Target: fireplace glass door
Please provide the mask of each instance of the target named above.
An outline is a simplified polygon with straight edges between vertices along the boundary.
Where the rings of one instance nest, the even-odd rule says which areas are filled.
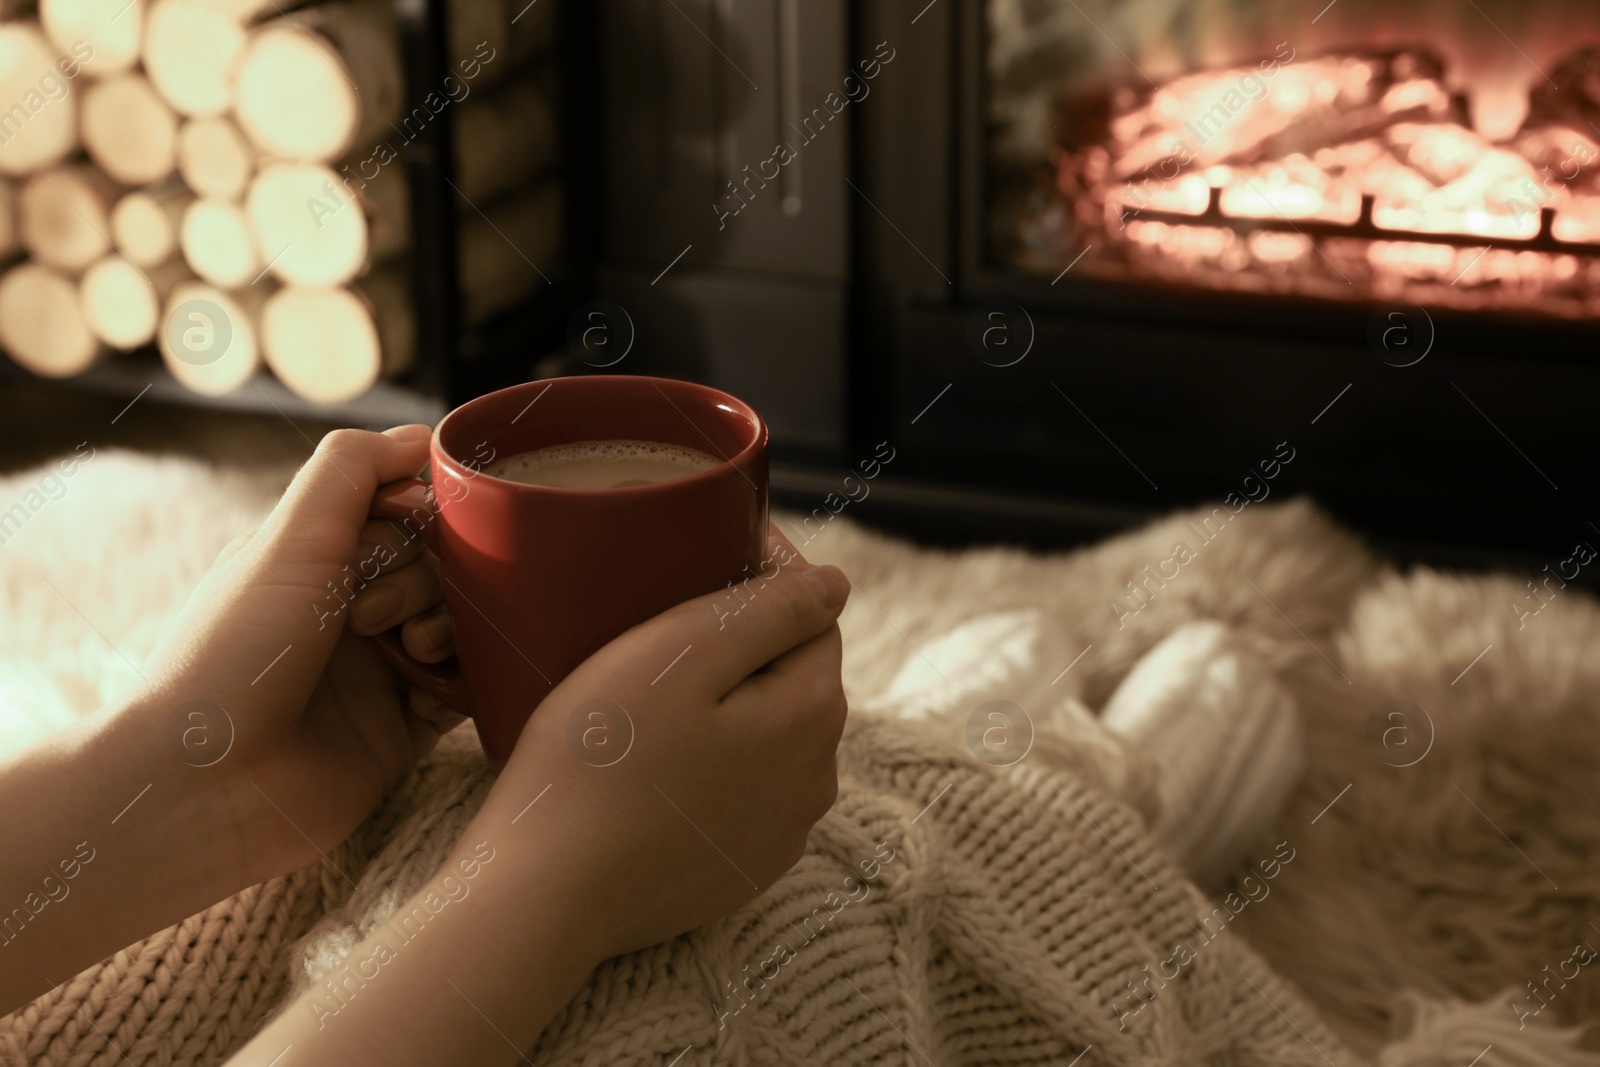
[[[988,0],[989,257],[1001,266],[1055,276],[1069,266],[1089,277],[1342,301],[1408,304],[1567,319],[1600,317],[1600,7],[1591,0],[1339,0],[1326,5],[1252,0]]]

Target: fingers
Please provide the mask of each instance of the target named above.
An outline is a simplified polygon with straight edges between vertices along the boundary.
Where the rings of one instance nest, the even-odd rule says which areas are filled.
[[[357,536],[366,522],[375,490],[379,485],[417,474],[427,459],[430,430],[422,425],[400,426],[380,434],[350,429],[335,430],[325,436],[292,483],[258,534],[277,542],[307,545],[315,555],[343,559],[353,551]]]
[[[786,566],[805,571],[812,566],[775,523],[769,522],[767,553],[767,559],[774,560],[792,557],[792,561]]]
[[[465,716],[461,715],[419,689],[410,688],[407,698],[408,710],[405,716],[408,733],[412,745],[413,759],[420,759],[433,750],[441,737],[465,721]]]
[[[831,627],[849,595],[849,582],[838,568],[829,566],[798,570],[789,565],[796,557],[780,554],[762,575],[734,588],[688,601],[633,629],[604,651],[619,658],[633,674],[643,670],[653,677],[671,664],[671,673],[664,676],[674,687],[693,686],[709,697],[721,698],[759,668]]]
[[[359,536],[353,567],[360,574],[368,577],[403,567],[426,552],[426,543],[393,520],[373,518],[364,523]],[[224,564],[236,557],[256,536],[259,531],[252,529],[233,538],[220,549],[213,563],[214,567]]]
[[[445,608],[440,606],[415,618],[407,620],[401,630],[402,646],[412,658],[425,663],[439,663],[454,654],[454,635],[452,619]]]
[[[466,720],[465,716],[419,688],[410,687],[408,694],[408,707],[411,714],[436,726],[438,734],[446,733]]]
[[[256,531],[252,530],[235,537],[222,547],[213,563],[213,567],[219,566],[231,559],[253,538]]]
[[[774,660],[766,671],[749,676],[724,697],[724,706],[739,712],[748,707],[752,712],[779,720],[778,725],[800,729],[830,749],[836,746],[844,728],[847,706],[841,682],[842,641],[839,626],[835,623],[818,635]]]
[[[366,636],[382,632],[432,608],[440,602],[442,596],[437,572],[431,560],[419,559],[363,585],[356,593],[351,607],[350,626],[355,633]]]
[[[847,720],[848,706],[841,680],[842,639],[837,623],[815,637],[774,660],[766,671],[751,676],[730,692],[720,705],[722,712],[769,726],[785,748],[813,768],[813,772],[796,778],[792,799],[812,824],[831,809],[838,795],[836,752]]]
[[[361,528],[355,555],[355,569],[363,576],[395,570],[412,562],[425,552],[425,544],[422,537],[405,529],[400,523],[385,519],[368,519]]]

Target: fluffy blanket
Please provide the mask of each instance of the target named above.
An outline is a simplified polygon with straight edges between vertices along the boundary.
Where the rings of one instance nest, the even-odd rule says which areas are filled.
[[[803,548],[811,558],[843,565],[858,587],[844,620],[846,685],[858,713],[841,750],[842,796],[794,872],[743,911],[674,942],[604,964],[531,1052],[542,1063],[1073,1063],[1468,1063],[1492,1046],[1523,1064],[1592,1062],[1553,1026],[1594,1020],[1600,985],[1550,977],[1590,938],[1600,826],[1586,795],[1593,780],[1600,610],[1568,589],[1533,600],[1520,580],[1392,572],[1307,504],[1181,516],[1085,551],[1041,557],[1010,550],[925,552],[834,519]],[[93,967],[0,1023],[0,1054],[17,1063],[219,1063],[294,989],[309,987],[336,1013],[325,972],[433,871],[490,784],[470,734],[462,730],[419,767],[333,858],[355,887],[322,864],[250,889]],[[42,492],[44,471],[0,480],[0,507],[26,500],[26,519],[0,531],[0,745],[21,746],[132,687],[137,663],[223,543],[259,520],[290,472],[217,471],[189,462],[103,453]],[[1161,741],[1170,731],[1109,728],[1136,665],[1200,619],[1219,624],[1236,656],[1282,689],[1303,726],[1304,768],[1286,802],[1233,827],[1227,850],[1176,836],[1173,797],[1202,800],[1218,753],[1236,752],[1218,792],[1252,774],[1223,720],[1190,718],[1182,747]],[[1034,748],[1006,768],[973,759],[972,711],[992,699],[1024,711]],[[1302,732],[1251,728],[1269,768]],[[1178,860],[1206,879],[1212,900],[1187,880]]]

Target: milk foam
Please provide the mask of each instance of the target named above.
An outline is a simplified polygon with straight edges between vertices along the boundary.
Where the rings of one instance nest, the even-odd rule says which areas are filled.
[[[606,439],[574,442],[518,453],[496,461],[485,468],[484,472],[495,477],[527,484],[571,488],[619,488],[671,481],[707,470],[721,462],[719,458],[693,448],[665,443],[622,439]]]

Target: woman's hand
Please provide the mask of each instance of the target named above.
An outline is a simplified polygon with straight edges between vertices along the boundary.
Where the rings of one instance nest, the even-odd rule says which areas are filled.
[[[229,546],[190,597],[173,629],[144,672],[149,684],[135,703],[154,729],[171,729],[175,752],[228,808],[238,829],[241,886],[311,863],[347,837],[416,760],[461,718],[407,686],[361,635],[376,633],[406,621],[406,647],[434,660],[451,653],[448,619],[442,614],[436,564],[415,533],[367,515],[378,485],[416,474],[427,460],[428,427],[404,425],[380,434],[345,429],[328,434],[259,529]]]
[[[848,712],[840,675],[841,639],[836,621],[849,594],[849,582],[837,568],[811,566],[776,530],[763,573],[777,576],[682,604],[628,631],[586,661],[548,696],[529,722],[485,807],[515,814],[548,786],[548,792],[520,821],[530,849],[552,865],[540,875],[541,890],[580,906],[593,941],[594,962],[670,938],[748,902],[799,860],[811,826],[831,807],[837,792],[835,754]]]
[[[379,924],[322,983],[322,988],[361,988],[359,995],[333,1001],[314,990],[286,1008],[231,1061],[239,1067],[292,1067],[299,1063],[380,1062],[397,1067],[444,1062],[515,1065],[598,962],[670,938],[741,906],[772,883],[801,857],[809,830],[836,797],[835,751],[846,719],[836,621],[850,590],[843,574],[833,567],[812,568],[780,536],[761,580],[682,604],[618,636],[565,679],[538,707],[484,804],[439,870],[399,911],[421,933],[397,934],[394,922]]]
[[[147,683],[125,703],[93,716],[0,763],[0,900],[26,907],[12,913],[0,975],[0,1012],[7,1012],[78,970],[251,884],[313,862],[345,838],[405,772],[459,717],[409,691],[378,653],[359,637],[410,619],[406,644],[435,658],[449,651],[448,627],[433,648],[438,591],[431,560],[402,530],[367,519],[377,486],[416,473],[426,460],[428,429],[411,425],[380,434],[340,430],[326,437],[259,530],[229,547],[197,587],[166,639],[141,670]]]

